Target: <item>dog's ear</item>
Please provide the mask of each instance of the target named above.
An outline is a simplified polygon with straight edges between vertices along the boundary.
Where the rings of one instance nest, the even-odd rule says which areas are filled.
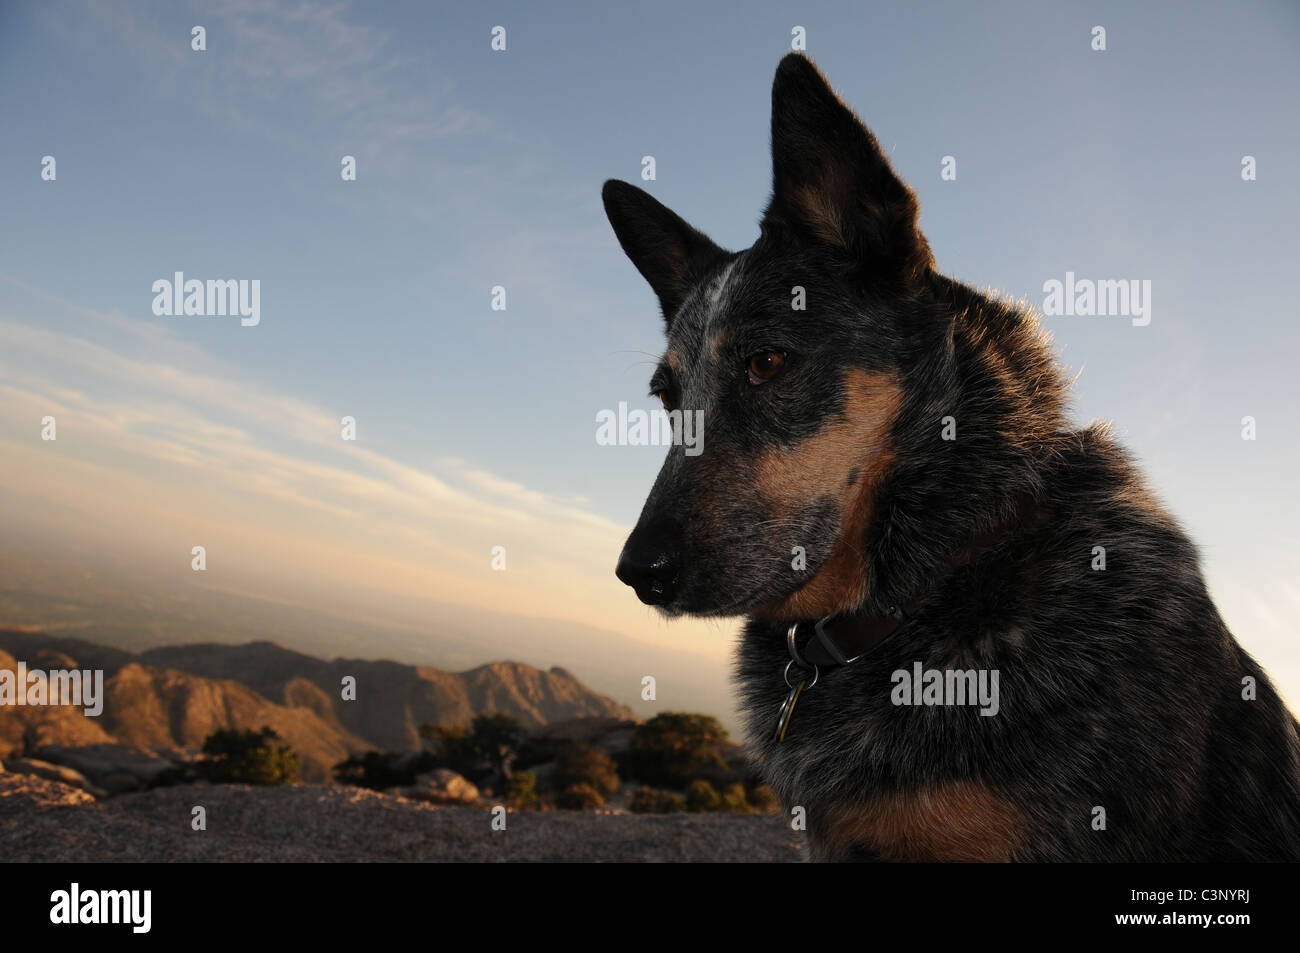
[[[717,258],[727,253],[646,192],[620,180],[609,180],[603,186],[602,197],[607,216],[624,251],[659,298],[666,323],[670,325],[678,309],[688,293]]]
[[[919,207],[914,194],[895,174],[873,135],[838,97],[813,63],[801,54],[787,54],[777,68],[772,94],[773,195],[764,217],[763,226],[791,229],[810,239],[844,250],[863,281],[901,282],[906,287],[919,283],[934,264],[928,245],[918,228]]]

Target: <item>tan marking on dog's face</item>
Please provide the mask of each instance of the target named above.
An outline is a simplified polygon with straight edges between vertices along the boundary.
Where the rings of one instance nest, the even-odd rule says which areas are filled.
[[[840,502],[840,531],[829,556],[811,579],[783,601],[760,609],[758,616],[778,619],[816,618],[854,609],[865,600],[868,586],[865,536],[877,486],[895,458],[889,436],[902,402],[902,387],[894,375],[852,369],[845,375],[843,416],[789,451],[765,453],[757,462],[756,473],[760,494],[783,515],[816,498],[827,497]]]
[[[861,804],[847,805],[830,810],[811,832],[828,861],[848,856],[854,846],[867,847],[885,860],[923,862],[1005,862],[1011,860],[1019,846],[1026,841],[1026,821],[1020,811],[1004,797],[980,782],[951,782],[918,791],[889,794]]]
[[[679,353],[674,349],[669,349],[665,358],[668,365],[674,373],[680,375],[682,371],[681,364],[681,359]]]
[[[715,363],[719,362],[720,350],[727,338],[727,332],[725,329],[717,332],[712,338],[709,350],[711,362]]]

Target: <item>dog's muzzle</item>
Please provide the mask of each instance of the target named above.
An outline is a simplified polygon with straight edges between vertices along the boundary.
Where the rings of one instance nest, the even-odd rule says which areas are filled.
[[[647,605],[664,605],[670,602],[676,593],[681,566],[680,547],[680,536],[675,527],[667,523],[653,523],[645,526],[638,526],[629,537],[618,560],[616,575],[620,580],[634,589],[639,599]]]

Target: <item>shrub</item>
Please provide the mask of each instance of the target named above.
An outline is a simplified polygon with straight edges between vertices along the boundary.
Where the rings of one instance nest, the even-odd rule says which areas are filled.
[[[636,813],[677,813],[685,810],[685,802],[681,796],[669,791],[656,790],[642,785],[633,795],[628,804],[629,810]]]
[[[559,797],[557,803],[561,808],[569,810],[586,810],[599,807],[604,804],[604,800],[600,793],[589,784],[579,783],[570,786],[563,791]]]
[[[470,777],[483,778],[484,767],[502,781],[509,779],[513,762],[526,737],[525,731],[514,716],[507,713],[476,716],[468,730],[463,726],[422,725],[419,730],[421,736],[432,742],[431,750],[439,766],[444,766]]]
[[[713,786],[703,779],[697,779],[689,784],[686,790],[685,806],[688,811],[695,812],[708,812],[721,810],[722,804],[722,798]]]
[[[566,740],[547,737],[529,737],[521,744],[515,762],[515,767],[519,769],[526,769],[556,761],[559,755],[572,743]]]
[[[286,746],[271,745],[279,736],[269,727],[265,726],[259,731],[247,731],[219,730],[205,739],[202,750],[210,757],[200,764],[199,774],[207,780],[218,783],[243,783],[259,785],[280,785],[298,782],[300,765],[298,757]]]
[[[763,783],[759,783],[749,790],[747,799],[757,813],[775,813],[779,811],[779,802],[771,787]]]
[[[444,726],[433,724],[421,725],[419,730],[420,736],[430,742],[428,751],[439,767],[445,767],[467,776],[479,775],[484,760],[467,728],[461,725]]]
[[[655,791],[646,786],[640,786],[628,801],[628,809],[635,813],[656,813],[658,799]]]
[[[403,752],[399,753],[370,751],[360,756],[354,756],[334,766],[333,771],[336,782],[378,790],[415,784],[417,776],[438,767],[437,760],[430,752]]]
[[[517,807],[526,807],[535,805],[538,801],[538,795],[536,787],[536,775],[531,772],[520,771],[513,774],[506,786],[506,797],[511,805]]]
[[[701,775],[707,773],[719,780],[735,776],[722,758],[719,750],[729,744],[728,735],[716,718],[707,715],[667,712],[656,716],[638,727],[623,758],[625,774],[645,783],[683,789]]]
[[[686,811],[686,803],[682,796],[670,791],[660,791],[657,809],[657,813],[680,813]]]
[[[556,786],[563,790],[578,784],[586,784],[601,794],[607,796],[616,793],[621,785],[614,760],[603,750],[583,743],[574,743],[565,748],[556,759]]]
[[[744,787],[741,783],[737,782],[728,786],[722,793],[718,810],[731,813],[752,813],[753,809],[747,799]]]
[[[509,779],[511,772],[511,766],[526,737],[526,733],[515,717],[507,712],[475,717],[471,725],[470,738],[473,745],[489,762],[502,779]]]

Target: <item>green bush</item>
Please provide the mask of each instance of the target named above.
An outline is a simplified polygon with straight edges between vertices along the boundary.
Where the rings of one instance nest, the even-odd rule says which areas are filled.
[[[420,727],[419,734],[430,743],[427,750],[439,767],[446,767],[463,775],[472,777],[481,773],[484,759],[469,731],[465,726],[457,725],[446,726],[433,724],[427,724]]]
[[[614,760],[604,750],[582,743],[574,743],[562,750],[556,760],[556,785],[561,791],[578,784],[587,784],[605,797],[616,793],[621,785]]]
[[[573,743],[567,740],[548,737],[529,737],[524,740],[519,749],[515,762],[515,768],[525,770],[555,761],[564,750]]]
[[[299,778],[300,764],[298,758],[288,746],[271,745],[279,736],[269,727],[265,726],[259,731],[247,731],[219,730],[205,739],[202,750],[209,757],[200,764],[199,773],[204,779],[217,783],[242,783],[258,785],[278,785],[296,783]]]
[[[435,757],[429,752],[385,752],[371,751],[359,756],[354,756],[334,766],[333,773],[336,781],[375,790],[385,790],[393,787],[414,785],[418,775],[430,771],[439,766]]]
[[[686,808],[685,802],[681,796],[670,791],[656,790],[642,785],[633,795],[628,804],[629,810],[636,813],[682,813]]]
[[[640,786],[628,801],[628,809],[635,813],[655,813],[658,801],[656,792],[647,786]]]
[[[718,810],[731,813],[752,813],[753,809],[748,801],[744,787],[741,783],[737,782],[728,786],[722,793]]]
[[[535,805],[538,801],[538,796],[536,784],[536,775],[531,772],[520,771],[514,773],[507,784],[506,793],[507,799],[512,806],[519,807],[527,807]]]
[[[728,735],[716,718],[709,715],[668,712],[656,716],[638,727],[622,760],[625,775],[647,784],[683,789],[703,774],[720,782],[734,780],[735,776],[720,755],[721,749],[729,744]]]
[[[684,798],[680,795],[674,792],[666,791],[659,791],[659,800],[657,809],[659,813],[680,813],[686,811],[686,804]]]
[[[508,781],[513,763],[526,738],[526,733],[515,717],[506,712],[475,717],[468,729],[463,726],[422,725],[419,730],[420,736],[432,742],[430,750],[439,765],[454,770],[463,775],[482,780],[485,770],[494,774],[497,780]]]
[[[511,773],[511,766],[526,737],[526,732],[514,716],[507,712],[475,717],[471,725],[470,737],[474,746],[490,764],[500,777],[508,780]]]
[[[604,799],[599,792],[589,784],[577,783],[566,788],[559,797],[557,802],[559,807],[569,810],[586,810],[601,807],[604,803]]]
[[[708,782],[702,779],[696,779],[689,784],[686,790],[685,804],[688,811],[695,812],[708,812],[722,810],[722,798],[713,786]]]
[[[779,802],[771,787],[763,783],[758,783],[749,790],[747,799],[755,811],[759,813],[775,813],[779,811]]]

